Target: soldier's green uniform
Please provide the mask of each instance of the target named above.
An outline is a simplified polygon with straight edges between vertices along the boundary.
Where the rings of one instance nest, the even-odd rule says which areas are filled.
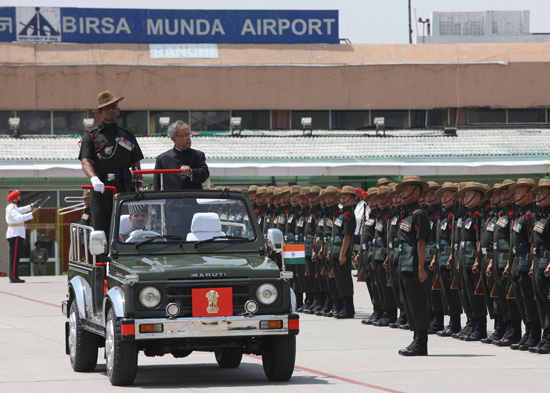
[[[447,263],[451,255],[451,251],[454,222],[453,207],[442,207],[439,213],[435,226],[437,227],[438,233],[436,237],[438,242],[437,246],[438,250],[436,261],[441,287],[442,303],[444,311],[450,318],[448,326],[443,330],[436,332],[437,336],[448,337],[454,333],[458,333],[461,329],[461,325],[460,316],[462,312],[462,307],[460,297],[457,289],[451,289],[453,273],[452,269],[447,269]],[[446,191],[455,192],[459,189],[454,183],[444,183],[442,187],[435,192],[440,199]]]
[[[516,344],[512,344],[510,348],[515,350],[517,349],[525,351],[534,346],[541,340],[541,326],[533,288],[533,283],[529,273],[531,266],[531,261],[529,257],[531,253],[532,234],[535,210],[535,203],[530,201],[535,199],[531,191],[536,185],[535,181],[531,179],[519,179],[518,182],[510,187],[510,190],[513,194],[518,189],[525,187],[525,193],[516,200],[516,204],[518,212],[516,219],[511,223],[512,227],[512,241],[514,258],[511,266],[510,273],[511,284],[515,293],[516,302],[525,325],[525,333],[521,340]]]
[[[398,238],[400,245],[399,267],[401,284],[403,288],[404,303],[410,328],[415,332],[414,340],[407,348],[399,350],[399,354],[406,356],[427,356],[427,351],[428,330],[430,322],[427,294],[425,287],[429,283],[425,280],[420,282],[419,259],[419,251],[422,252],[419,246],[424,248],[429,235],[430,227],[428,217],[417,202],[419,197],[427,187],[427,183],[423,182],[416,176],[403,176],[403,182],[397,185],[396,189],[402,196],[404,205],[404,213],[398,231]],[[426,261],[421,260],[423,270]],[[406,190],[408,194],[404,195]]]
[[[521,338],[521,316],[515,299],[507,298],[510,286],[510,280],[502,274],[507,264],[506,255],[510,256],[512,252],[511,235],[515,213],[513,203],[513,195],[506,198],[501,198],[501,208],[495,228],[494,237],[494,252],[493,271],[497,297],[506,327],[506,331],[501,340],[495,341],[492,343],[498,346],[508,346],[518,342]],[[506,179],[497,191],[501,194],[516,182]]]
[[[549,277],[545,275],[545,269],[548,269],[550,265],[550,196],[550,180],[546,179],[540,179],[538,186],[532,190],[537,197],[537,205],[540,209],[537,213],[533,225],[533,250],[534,258],[532,266],[532,274],[534,291],[540,319],[543,331],[541,339],[537,345],[529,348],[529,352],[544,354],[550,353],[550,301],[548,297],[550,286],[550,281]]]

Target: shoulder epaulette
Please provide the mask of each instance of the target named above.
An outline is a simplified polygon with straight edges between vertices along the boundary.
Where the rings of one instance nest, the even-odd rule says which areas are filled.
[[[415,210],[411,213],[414,215],[419,211],[418,208],[417,210]]]

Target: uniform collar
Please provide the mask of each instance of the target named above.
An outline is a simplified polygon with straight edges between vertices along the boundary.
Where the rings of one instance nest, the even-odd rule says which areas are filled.
[[[416,201],[409,204],[404,207],[406,212],[407,211],[410,215],[411,214],[416,210],[420,209],[420,206],[418,202]]]

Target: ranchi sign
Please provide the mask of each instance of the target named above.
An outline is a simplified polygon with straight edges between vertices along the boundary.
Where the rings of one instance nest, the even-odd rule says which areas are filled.
[[[39,7],[0,7],[0,42],[68,42],[91,43],[197,43],[288,44],[339,43],[339,23],[337,10],[158,10],[112,9]]]

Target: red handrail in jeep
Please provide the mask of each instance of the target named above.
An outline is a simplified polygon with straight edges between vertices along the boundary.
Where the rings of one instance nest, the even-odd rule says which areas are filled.
[[[105,186],[105,190],[108,191],[113,191],[113,199],[114,197],[114,196],[117,192],[117,188],[114,186]],[[83,185],[82,184],[81,189],[89,190],[93,190],[95,188],[91,185]]]

